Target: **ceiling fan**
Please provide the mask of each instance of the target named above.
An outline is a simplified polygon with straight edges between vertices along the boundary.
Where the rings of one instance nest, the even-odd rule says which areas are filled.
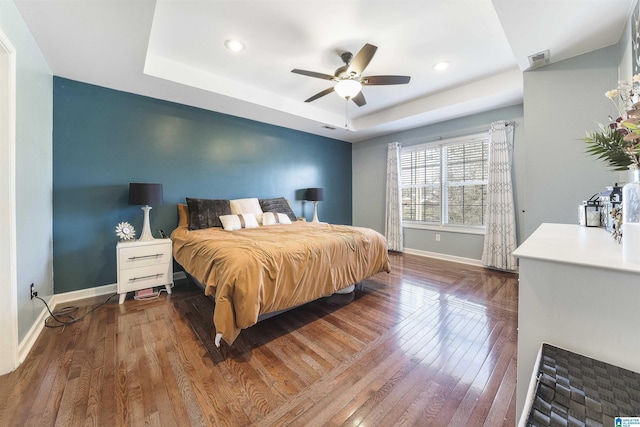
[[[362,74],[375,54],[377,47],[366,43],[354,57],[351,52],[344,52],[340,56],[345,65],[338,68],[333,75],[297,69],[292,70],[293,73],[299,74],[311,77],[334,81],[335,85],[320,92],[305,100],[305,102],[311,102],[334,91],[347,100],[351,99],[354,103],[360,107],[366,104],[366,100],[361,91],[363,86],[372,85],[388,85],[405,84],[409,83],[411,76],[406,76],[388,75],[363,77]]]

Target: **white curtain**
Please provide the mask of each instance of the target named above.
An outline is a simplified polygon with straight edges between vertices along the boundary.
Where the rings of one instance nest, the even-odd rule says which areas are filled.
[[[385,235],[388,245],[388,250],[403,252],[403,239],[401,203],[400,174],[400,156],[401,144],[397,142],[388,144],[387,165],[386,200],[386,212]]]
[[[489,139],[488,182],[485,218],[485,235],[482,260],[484,266],[510,271],[517,271],[517,262],[512,253],[517,247],[516,234],[515,213],[512,182],[512,161],[514,122],[499,121],[491,124]]]

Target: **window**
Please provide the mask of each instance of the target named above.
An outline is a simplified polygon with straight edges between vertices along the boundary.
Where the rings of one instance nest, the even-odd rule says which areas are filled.
[[[413,224],[475,228],[479,229],[484,226],[484,215],[487,187],[488,165],[488,134],[483,134],[447,141],[443,141],[404,148],[401,155],[402,216],[404,221]]]

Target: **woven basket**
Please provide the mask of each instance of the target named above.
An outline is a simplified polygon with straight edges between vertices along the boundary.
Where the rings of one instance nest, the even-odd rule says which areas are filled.
[[[618,417],[640,417],[640,374],[546,344],[543,344],[536,391],[527,422],[531,426],[615,426],[614,419]]]

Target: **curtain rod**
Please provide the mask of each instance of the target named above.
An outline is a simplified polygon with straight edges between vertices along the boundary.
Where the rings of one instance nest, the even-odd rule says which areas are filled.
[[[515,127],[517,127],[517,122],[513,120],[502,120],[503,123],[504,121],[504,126],[506,127],[510,125],[512,125]],[[494,124],[492,123],[502,122],[500,121],[495,121],[497,122],[492,122],[489,127],[490,127]]]
[[[402,145],[403,147],[420,144],[432,143],[448,139],[461,138],[483,132],[488,132],[491,127],[491,123],[480,125],[465,129],[464,132],[458,133],[455,130],[450,133],[445,133],[441,135],[428,138],[416,137],[404,140],[398,140]],[[514,120],[504,120],[505,126],[513,125],[515,129],[519,124]]]

